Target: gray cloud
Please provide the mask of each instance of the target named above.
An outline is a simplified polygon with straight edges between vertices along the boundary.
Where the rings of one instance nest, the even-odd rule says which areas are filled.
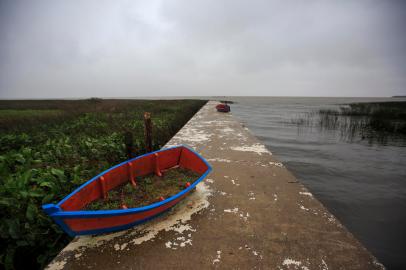
[[[189,1],[183,0],[171,1],[0,1],[0,98],[92,97],[118,97],[174,95],[259,95],[362,96],[385,96],[406,94],[406,39],[403,34],[406,23],[406,5],[401,1],[362,0],[358,1],[245,1],[239,0],[217,1],[213,0]]]

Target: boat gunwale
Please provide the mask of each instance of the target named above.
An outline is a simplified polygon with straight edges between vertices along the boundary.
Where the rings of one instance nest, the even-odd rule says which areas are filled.
[[[208,162],[199,154],[188,146],[183,144],[159,150],[144,154],[134,158],[127,160],[112,167],[102,172],[89,180],[77,188],[63,199],[55,205],[60,209],[60,210],[49,215],[52,217],[65,219],[74,218],[91,218],[106,217],[126,215],[144,212],[157,208],[166,204],[188,193],[199,183],[211,172],[212,168]],[[65,211],[60,208],[60,204],[61,205],[71,197],[78,192],[83,188],[94,181],[95,181],[108,172],[126,164],[126,163],[134,161],[148,155],[182,147],[187,149],[194,153],[198,158],[204,162],[208,169],[196,180],[187,188],[166,199],[162,201],[158,202],[145,206],[126,209],[102,210],[85,210]]]

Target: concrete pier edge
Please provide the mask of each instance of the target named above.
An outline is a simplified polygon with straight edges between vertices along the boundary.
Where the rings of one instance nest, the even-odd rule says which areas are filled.
[[[217,112],[214,107],[217,102],[209,101],[170,141],[165,147],[181,144],[188,145],[203,155],[214,168],[206,180],[198,185],[196,191],[166,214],[148,223],[120,232],[105,235],[77,237],[48,265],[47,269],[216,269],[371,269],[385,269],[382,265],[272,154],[259,140],[230,113],[226,114]]]

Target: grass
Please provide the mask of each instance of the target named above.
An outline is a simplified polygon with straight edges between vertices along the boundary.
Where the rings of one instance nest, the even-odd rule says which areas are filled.
[[[46,216],[41,209],[41,205],[47,203],[56,203],[78,186],[102,171],[127,159],[125,140],[131,138],[133,142],[130,149],[134,157],[145,153],[143,114],[147,111],[151,113],[153,126],[153,150],[159,149],[207,102],[199,100],[105,100],[93,98],[86,100],[27,100],[9,101],[0,100],[0,237],[2,244],[0,248],[0,268],[11,269],[42,269],[70,240],[51,219]]]
[[[152,174],[144,177],[139,177],[137,180],[137,186],[134,188],[129,182],[114,189],[109,191],[106,199],[99,199],[92,202],[86,206],[86,210],[106,210],[121,209],[123,204],[128,208],[132,208],[146,206],[159,201],[161,197],[168,198],[178,193],[186,188],[187,181],[191,184],[199,178],[199,175],[190,170],[179,168],[166,171],[162,177],[157,176]]]
[[[333,119],[333,125],[340,124],[338,120],[339,116],[350,117],[352,121],[350,126],[358,126],[357,128],[360,132],[365,131],[368,133],[374,132],[379,133],[406,135],[406,102],[381,102],[377,103],[355,103],[340,107],[338,111],[332,110],[320,110],[319,113],[322,118],[321,125],[331,126],[331,119]]]
[[[23,110],[15,109],[2,109],[4,110],[0,110],[0,119],[4,119],[11,118],[15,119],[16,118],[30,118],[34,117],[51,116],[57,116],[62,112],[61,110],[51,109],[36,110],[32,109]]]
[[[376,140],[384,143],[389,137],[406,140],[406,102],[378,102],[374,103],[355,103],[342,106],[338,110],[324,109],[306,114],[306,115],[291,121],[298,126],[307,126],[318,127],[322,129],[333,129],[340,130],[343,136],[352,140],[353,138],[358,137],[362,139],[367,139],[372,142]]]
[[[50,122],[50,120],[56,120],[65,114],[67,112],[62,110],[56,109],[4,109],[0,107],[0,130],[8,130],[12,129],[21,130],[24,126],[27,127],[37,124],[40,124],[46,122]]]
[[[397,119],[402,120],[406,120],[406,102],[377,102],[375,103],[357,103],[349,104],[348,107],[341,107],[340,109],[342,115],[355,116],[366,116],[378,118],[385,118],[388,120],[395,120]]]

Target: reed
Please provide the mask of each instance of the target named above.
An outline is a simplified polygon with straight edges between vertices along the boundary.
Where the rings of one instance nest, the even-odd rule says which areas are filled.
[[[366,139],[372,142],[376,140],[380,142],[384,142],[391,138],[406,140],[406,102],[378,102],[376,103],[355,103],[341,106],[337,109],[323,109],[303,115],[292,120],[291,123],[299,126],[303,126],[328,130],[340,130],[341,136],[349,140],[356,138]]]

